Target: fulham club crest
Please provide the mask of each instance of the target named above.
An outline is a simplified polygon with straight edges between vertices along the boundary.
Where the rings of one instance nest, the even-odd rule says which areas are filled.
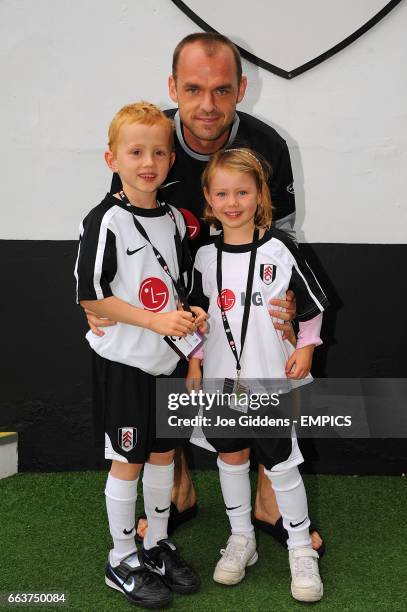
[[[123,451],[128,452],[132,450],[136,446],[137,442],[137,429],[132,427],[124,427],[118,429],[118,445]]]
[[[260,277],[263,282],[267,285],[269,285],[275,280],[276,274],[276,266],[273,264],[261,264],[260,267]]]

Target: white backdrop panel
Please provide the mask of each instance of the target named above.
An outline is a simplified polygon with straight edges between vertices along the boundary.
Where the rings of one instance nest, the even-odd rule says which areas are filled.
[[[3,80],[1,126],[2,207],[0,239],[75,239],[79,220],[107,191],[111,179],[103,158],[108,123],[116,110],[126,103],[143,98],[167,107],[172,106],[167,94],[166,81],[170,70],[172,50],[182,37],[198,28],[169,0],[136,1],[84,0],[77,2],[66,0],[3,0],[0,4],[0,60]],[[287,81],[245,62],[244,69],[249,78],[249,89],[240,109],[254,114],[275,127],[287,139],[291,152],[296,182],[298,214],[297,230],[301,239],[310,242],[406,243],[407,85],[405,77],[407,7],[404,1],[380,23],[351,46],[318,67],[291,81]],[[236,0],[233,4],[235,14],[248,3]]]

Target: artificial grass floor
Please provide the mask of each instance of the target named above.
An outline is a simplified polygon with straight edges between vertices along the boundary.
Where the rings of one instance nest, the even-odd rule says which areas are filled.
[[[220,493],[217,472],[194,472],[194,477],[200,508],[198,518],[178,530],[173,539],[181,547],[183,555],[200,573],[203,585],[196,595],[176,596],[171,609],[178,611],[208,612],[303,611],[312,606],[320,612],[330,611],[407,612],[407,589],[406,478],[396,477],[305,476],[312,518],[318,522],[326,542],[327,551],[320,564],[325,590],[324,600],[316,604],[301,604],[291,599],[287,552],[265,534],[258,534],[259,562],[248,570],[244,582],[234,587],[223,587],[212,582],[213,570],[228,536],[228,526]],[[69,610],[99,612],[136,609],[121,594],[104,585],[104,567],[110,540],[105,513],[104,498],[105,473],[98,472],[47,474],[22,474],[0,481],[0,591],[38,592],[63,591],[68,595],[68,606],[34,606],[38,610]],[[139,498],[138,509],[143,506]]]

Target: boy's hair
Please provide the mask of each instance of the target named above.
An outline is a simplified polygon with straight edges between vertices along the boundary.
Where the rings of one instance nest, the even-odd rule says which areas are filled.
[[[214,172],[219,168],[225,169],[237,173],[242,173],[250,175],[254,180],[257,188],[261,195],[261,200],[257,208],[254,218],[254,222],[257,227],[267,227],[271,226],[272,220],[272,205],[269,187],[267,182],[271,173],[271,165],[259,154],[251,149],[250,148],[232,148],[220,150],[211,157],[203,173],[201,181],[204,190],[209,191]],[[218,228],[222,227],[214,215],[210,205],[207,201],[204,210],[204,220]]]
[[[108,144],[109,148],[112,152],[116,151],[118,143],[120,130],[123,125],[128,124],[138,123],[151,126],[161,123],[168,128],[169,136],[169,143],[171,150],[174,145],[174,126],[172,120],[165,115],[158,107],[151,103],[144,101],[129,104],[120,109],[116,114],[110,124],[108,132]]]
[[[238,48],[230,39],[223,35],[216,32],[202,32],[188,35],[181,40],[176,47],[173,54],[172,69],[172,74],[175,80],[177,76],[177,69],[180,53],[187,44],[200,43],[209,57],[215,55],[221,45],[228,47],[232,51],[236,66],[236,71],[238,83],[240,83],[242,76],[242,68],[241,57]]]

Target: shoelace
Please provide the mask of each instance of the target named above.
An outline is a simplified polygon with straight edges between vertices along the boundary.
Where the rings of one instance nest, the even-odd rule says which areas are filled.
[[[314,565],[312,557],[300,557],[294,559],[294,572],[297,577],[303,577],[312,579],[314,575]]]
[[[245,551],[245,547],[243,545],[233,542],[229,544],[228,545],[226,549],[222,549],[220,550],[220,554],[227,560],[234,560],[238,555],[239,559],[243,557]]]

